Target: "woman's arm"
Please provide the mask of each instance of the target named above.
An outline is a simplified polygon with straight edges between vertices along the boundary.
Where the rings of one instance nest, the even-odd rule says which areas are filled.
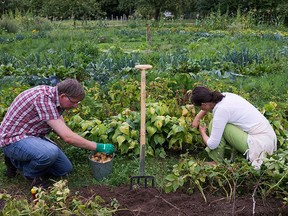
[[[195,117],[192,123],[192,127],[198,128],[199,124],[201,119],[206,115],[207,111],[201,110]]]
[[[206,126],[204,125],[200,125],[199,127],[199,131],[205,144],[207,145],[207,144],[209,137],[206,132],[207,130]]]

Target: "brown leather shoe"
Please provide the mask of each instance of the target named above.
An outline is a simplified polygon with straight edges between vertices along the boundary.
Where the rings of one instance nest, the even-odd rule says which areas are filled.
[[[5,175],[10,178],[15,177],[17,173],[17,169],[12,163],[9,157],[5,156],[5,159],[6,171]]]

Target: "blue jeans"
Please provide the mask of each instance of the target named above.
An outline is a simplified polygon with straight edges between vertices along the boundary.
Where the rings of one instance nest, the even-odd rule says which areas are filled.
[[[38,137],[27,137],[17,142],[9,144],[9,145],[2,148],[5,155],[10,158],[12,163],[18,170],[22,171],[24,176],[29,177],[39,177],[44,175],[63,176],[71,172],[72,170],[72,164],[65,154],[53,143],[45,139]]]

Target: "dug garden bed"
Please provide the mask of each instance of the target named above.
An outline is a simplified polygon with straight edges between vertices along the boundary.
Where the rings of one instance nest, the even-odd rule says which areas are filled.
[[[283,200],[271,197],[261,198],[263,197],[254,197],[249,193],[238,196],[229,201],[225,195],[204,193],[208,201],[205,202],[201,193],[197,191],[191,194],[181,191],[166,193],[157,187],[152,188],[149,184],[147,188],[142,187],[134,187],[130,190],[130,185],[113,186],[103,185],[97,185],[91,184],[89,185],[71,189],[70,194],[71,198],[77,196],[79,200],[83,203],[93,200],[96,196],[100,196],[104,201],[101,206],[109,208],[117,206],[115,211],[113,210],[115,216],[132,216],[136,215],[141,216],[154,216],[158,215],[173,216],[205,216],[209,215],[218,216],[230,215],[245,216],[252,215],[271,216],[288,215],[288,206],[283,204]],[[26,199],[30,204],[33,200],[32,196],[25,189],[13,186],[8,189],[0,189],[0,194],[10,194],[12,199],[21,200]],[[5,202],[4,200],[0,200],[0,209],[3,209]]]
[[[193,216],[202,216],[212,215],[216,216],[231,215],[244,215],[242,216],[253,215],[269,216],[288,215],[288,206],[284,206],[281,200],[274,198],[269,198],[263,199],[259,197],[253,200],[252,194],[239,197],[236,197],[234,200],[230,201],[224,196],[210,194],[206,194],[207,202],[205,202],[200,192],[189,194],[181,192],[165,193],[156,188],[139,188],[130,190],[129,184],[117,187],[101,186],[90,185],[73,190],[75,192],[84,199],[91,199],[91,197],[98,195],[104,199],[107,205],[110,205],[112,201],[117,202],[119,206],[115,216],[135,216],[133,215],[150,216],[162,215],[169,216],[184,215]]]

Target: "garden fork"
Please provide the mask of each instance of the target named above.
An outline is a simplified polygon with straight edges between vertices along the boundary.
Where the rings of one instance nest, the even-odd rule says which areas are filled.
[[[135,68],[141,70],[141,112],[140,139],[140,175],[138,176],[132,176],[130,180],[130,189],[133,189],[133,183],[135,179],[139,187],[140,183],[140,179],[144,180],[144,185],[146,189],[149,181],[147,180],[151,180],[151,186],[154,187],[154,176],[146,176],[144,171],[145,169],[145,152],[146,132],[146,105],[145,101],[146,97],[146,70],[150,69],[153,67],[150,65],[136,65]]]

